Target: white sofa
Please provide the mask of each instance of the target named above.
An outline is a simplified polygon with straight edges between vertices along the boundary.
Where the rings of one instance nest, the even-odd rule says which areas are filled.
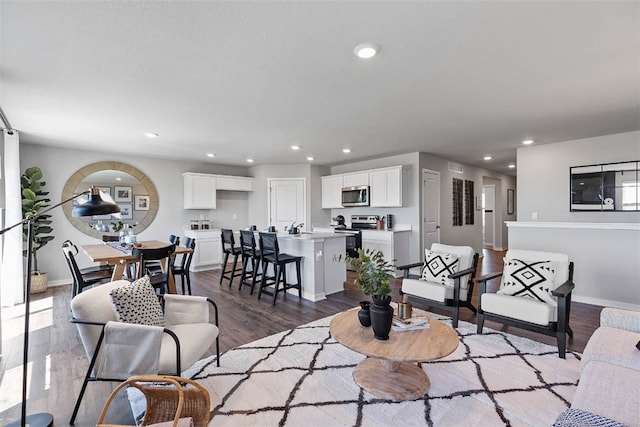
[[[640,340],[640,312],[609,308],[605,308],[601,313],[600,326],[594,333],[587,343],[582,358],[579,384],[571,405],[571,409],[578,409],[602,416],[629,426],[640,426],[640,350],[635,347]]]

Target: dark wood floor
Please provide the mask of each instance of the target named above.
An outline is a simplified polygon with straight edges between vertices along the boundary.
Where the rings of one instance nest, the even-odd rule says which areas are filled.
[[[30,340],[30,383],[28,413],[51,412],[58,426],[67,424],[88,363],[74,325],[69,323],[70,286],[58,286],[33,296]],[[258,301],[255,294],[251,297],[246,286],[239,292],[236,279],[232,288],[226,284],[219,286],[220,270],[192,273],[192,294],[209,296],[216,301],[220,310],[220,343],[222,352],[235,347],[302,324],[334,314],[357,305],[358,301],[368,299],[352,282],[352,276],[345,285],[345,291],[328,296],[326,300],[314,303],[288,295],[285,301],[281,295],[274,307],[268,297]],[[4,352],[0,367],[2,382],[0,386],[0,425],[18,417],[20,408],[23,316],[24,305],[3,310]],[[570,321],[575,335],[568,343],[569,350],[582,352],[590,336],[598,326],[601,307],[573,302]],[[98,414],[115,383],[90,383],[75,425],[82,426],[95,425]],[[501,270],[504,252],[485,250],[479,269],[479,274]],[[510,327],[508,332],[555,345],[555,339]],[[462,309],[460,319],[475,323],[475,318],[469,310]],[[398,299],[401,279],[392,282],[394,299]],[[500,329],[501,325],[486,321],[485,327]],[[493,291],[498,286],[497,282],[490,285]],[[209,353],[214,354],[216,348],[212,347]],[[477,302],[477,291],[473,299]]]

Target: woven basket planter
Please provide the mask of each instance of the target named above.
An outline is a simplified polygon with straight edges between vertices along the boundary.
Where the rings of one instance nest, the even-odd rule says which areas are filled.
[[[31,274],[31,293],[40,293],[46,291],[48,286],[48,282],[47,273],[42,272],[38,274]]]

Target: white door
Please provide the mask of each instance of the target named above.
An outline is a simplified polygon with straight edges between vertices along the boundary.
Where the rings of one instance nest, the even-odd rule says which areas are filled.
[[[306,178],[292,178],[288,179],[268,179],[269,190],[270,194],[269,201],[269,226],[275,226],[277,231],[284,231],[285,226],[289,227],[294,223],[297,225],[304,222],[306,217]],[[306,223],[303,228],[307,228]]]
[[[422,188],[423,235],[423,247],[429,249],[433,243],[438,243],[440,240],[440,172],[423,169]],[[420,256],[421,261],[424,256]]]

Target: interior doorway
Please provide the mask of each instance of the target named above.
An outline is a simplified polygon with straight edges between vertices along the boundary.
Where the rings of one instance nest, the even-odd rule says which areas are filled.
[[[495,185],[483,185],[482,190],[482,224],[483,246],[487,248],[494,248],[495,244]]]
[[[440,172],[424,169],[422,171],[422,240],[423,248],[429,249],[433,243],[440,243]]]
[[[277,231],[284,231],[285,227],[290,227],[293,223],[297,224],[304,223],[306,219],[306,178],[288,178],[284,179],[274,178],[268,178],[269,197],[268,201],[269,221],[269,226],[275,226]],[[305,223],[304,229],[308,229]]]

